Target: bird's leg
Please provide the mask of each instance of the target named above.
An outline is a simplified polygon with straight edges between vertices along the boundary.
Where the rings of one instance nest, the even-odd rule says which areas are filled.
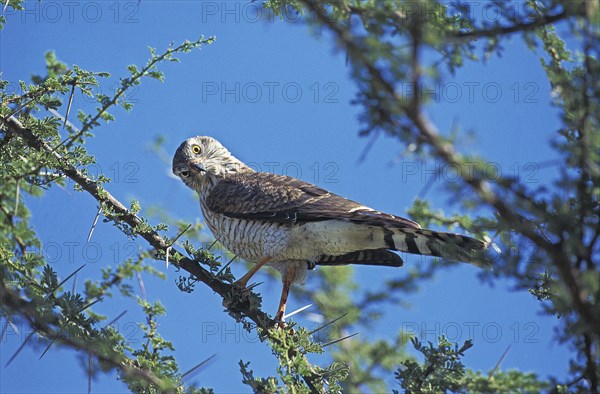
[[[275,316],[274,321],[278,323],[280,328],[284,328],[285,326],[284,318],[289,292],[295,275],[296,269],[297,269],[295,265],[290,265],[286,270],[283,276],[283,286],[279,305],[278,310]]]
[[[248,282],[256,272],[268,262],[271,258],[271,256],[266,256],[258,263],[247,272],[244,276],[237,280],[234,284],[245,289]]]

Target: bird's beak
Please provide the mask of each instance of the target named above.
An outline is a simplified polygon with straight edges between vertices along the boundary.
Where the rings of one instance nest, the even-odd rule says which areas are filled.
[[[202,164],[198,162],[190,161],[188,161],[187,165],[189,169],[194,171],[197,172],[206,172],[206,170]]]

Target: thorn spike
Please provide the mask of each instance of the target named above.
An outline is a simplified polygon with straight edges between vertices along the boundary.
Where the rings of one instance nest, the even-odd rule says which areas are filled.
[[[346,316],[349,312],[347,312],[345,313],[333,320],[320,326],[313,330],[308,333],[310,335],[311,335],[329,326]]]
[[[307,305],[302,307],[290,313],[283,316],[282,319],[283,320],[303,311],[313,306],[313,304],[309,304]]]
[[[99,205],[98,210],[92,225],[90,229],[90,231],[88,235],[87,242],[89,243],[96,226],[101,213],[101,208]]]
[[[5,367],[9,367],[8,366],[17,356],[22,350],[25,346],[28,341],[29,341],[36,331],[32,331],[26,338],[16,351],[7,362],[5,365]]]
[[[183,374],[182,374],[181,378],[183,379],[184,378],[188,375],[197,370],[214,358],[217,354],[215,353],[206,359],[202,361],[198,364]]]
[[[116,317],[108,323],[105,326],[105,328],[111,325],[121,318],[122,317],[127,313],[127,310],[125,310],[122,312]]]
[[[322,345],[322,348],[329,346],[344,340],[355,336],[358,335],[358,332],[335,340],[330,341]]]

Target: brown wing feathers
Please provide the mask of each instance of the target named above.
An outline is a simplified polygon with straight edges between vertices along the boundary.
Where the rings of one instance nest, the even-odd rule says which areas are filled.
[[[294,178],[266,173],[241,173],[233,175],[218,183],[212,190],[207,200],[208,207],[212,210],[238,219],[289,222],[303,221],[307,222],[336,219],[358,222],[371,225],[416,228],[421,227],[416,223],[404,218],[372,210],[356,202],[329,192],[319,187]]]

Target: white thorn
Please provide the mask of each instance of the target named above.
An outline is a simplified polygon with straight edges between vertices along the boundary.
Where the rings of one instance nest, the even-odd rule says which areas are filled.
[[[88,235],[87,242],[89,243],[90,240],[97,224],[101,211],[101,207],[99,206],[98,210],[92,225],[90,229],[90,231]]]
[[[173,246],[170,246],[166,248],[166,259],[165,257],[166,265],[166,269],[170,268],[169,267],[169,253],[172,247]]]
[[[49,109],[50,114],[51,113],[58,118],[64,123],[71,128],[76,132],[80,132],[80,129],[78,128],[64,117],[54,109]]]
[[[292,316],[305,310],[313,305],[314,304],[309,304],[296,310],[295,311],[283,316],[282,320],[284,320]]]

